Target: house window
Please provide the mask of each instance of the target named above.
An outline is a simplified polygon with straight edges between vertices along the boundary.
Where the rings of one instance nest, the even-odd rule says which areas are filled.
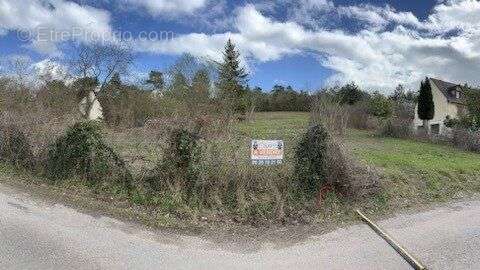
[[[440,134],[440,124],[432,124],[431,127],[431,133],[436,135]]]
[[[456,97],[456,99],[460,99],[460,92],[459,91],[455,91]]]

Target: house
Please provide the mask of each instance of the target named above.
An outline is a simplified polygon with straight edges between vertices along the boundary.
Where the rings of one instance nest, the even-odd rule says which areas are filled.
[[[428,78],[431,86],[435,110],[434,117],[429,123],[432,134],[447,134],[449,130],[444,123],[446,119],[455,119],[465,112],[466,108],[464,100],[465,96],[463,88],[461,85],[432,78]],[[415,109],[415,115],[414,124],[415,130],[423,129],[423,120],[420,119],[418,115],[418,103]]]
[[[96,94],[100,89],[98,86],[96,89],[89,92],[87,96],[82,99],[79,105],[79,108],[82,115],[85,119],[92,120],[103,120],[103,110],[100,103],[97,98]]]

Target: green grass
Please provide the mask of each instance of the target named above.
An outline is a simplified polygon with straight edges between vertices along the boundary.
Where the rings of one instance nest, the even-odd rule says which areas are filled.
[[[373,165],[389,170],[402,170],[414,172],[424,172],[422,173],[436,172],[444,174],[449,173],[477,173],[480,169],[480,155],[473,153],[458,150],[450,146],[429,143],[410,140],[387,138],[380,138],[376,137],[371,133],[363,131],[351,130],[347,139],[347,143],[354,153],[362,159]]]
[[[283,140],[285,144],[285,161],[291,162],[295,152],[295,148],[298,141],[308,126],[309,120],[309,113],[299,112],[266,112],[262,113],[257,113],[252,121],[247,121],[239,123],[236,129],[239,134],[251,139],[266,140]]]
[[[309,122],[308,113],[296,112],[270,112],[268,113],[257,113],[254,120],[251,122],[246,121],[239,124],[237,130],[243,135],[258,139],[273,139],[294,140],[305,130]]]
[[[383,192],[362,205],[341,205],[346,208],[361,206],[370,208],[373,213],[379,213],[392,212],[400,208],[423,205],[428,205],[435,202],[441,202],[456,198],[467,197],[480,191],[480,155],[459,150],[451,146],[403,139],[383,138],[376,137],[372,131],[349,130],[344,140],[348,150],[358,159],[370,166],[377,168],[382,179]],[[260,113],[256,115],[255,121],[242,123],[237,129],[245,135],[261,139],[285,139],[290,145],[286,144],[287,157],[291,157],[294,152],[297,140],[308,125],[309,119],[309,113],[301,113],[282,112],[278,113]],[[326,212],[332,211],[333,205],[337,212],[349,212],[339,207],[338,202],[327,207]],[[330,217],[327,213],[325,218]],[[285,161],[290,162],[290,158]]]
[[[480,155],[460,150],[451,146],[413,140],[376,137],[372,132],[350,130],[345,143],[357,157],[370,165],[374,166],[380,170],[383,177],[382,182],[384,189],[382,196],[385,207],[391,209],[430,204],[436,202],[443,202],[453,199],[469,197],[480,192]]]

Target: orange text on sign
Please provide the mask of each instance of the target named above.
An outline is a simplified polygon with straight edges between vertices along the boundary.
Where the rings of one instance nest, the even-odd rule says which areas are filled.
[[[252,150],[253,155],[258,156],[278,156],[283,154],[283,151],[278,149],[255,149],[257,150]]]

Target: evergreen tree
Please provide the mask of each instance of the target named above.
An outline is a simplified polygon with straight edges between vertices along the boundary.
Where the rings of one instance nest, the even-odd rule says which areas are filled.
[[[392,115],[393,111],[392,101],[390,100],[382,94],[378,92],[375,92],[371,97],[368,102],[368,113],[376,117],[388,118]]]
[[[390,97],[390,99],[396,102],[401,102],[405,100],[406,99],[406,95],[404,86],[401,84],[399,84],[395,89],[393,94]]]
[[[418,100],[418,114],[419,118],[423,120],[423,124],[425,129],[428,134],[430,133],[429,121],[434,118],[435,106],[434,104],[432,91],[429,79],[427,77],[424,82],[422,80],[419,93]]]
[[[360,89],[354,82],[347,84],[340,88],[336,94],[337,98],[338,101],[342,104],[354,105],[355,104],[360,101],[364,100],[368,98],[368,94]]]
[[[245,113],[246,109],[245,100],[245,90],[244,86],[248,75],[244,68],[240,67],[240,55],[232,41],[229,39],[225,47],[225,50],[223,54],[223,62],[219,66],[219,78],[217,84],[219,91],[219,97],[225,104],[226,108],[236,113]]]
[[[476,130],[480,130],[480,89],[477,89],[466,86],[463,87],[464,91],[467,109],[465,113],[466,115],[462,117],[467,127]]]
[[[171,86],[171,92],[173,96],[179,99],[185,100],[187,98],[189,90],[189,86],[188,81],[186,77],[183,73],[179,72],[176,72],[173,76],[173,80]]]
[[[195,96],[201,101],[205,102],[209,98],[210,80],[209,75],[206,69],[199,69],[195,74],[193,80],[192,86]]]
[[[164,88],[165,84],[163,72],[157,71],[152,70],[149,74],[149,78],[147,79],[146,84],[152,85],[154,91],[158,91],[161,92]]]

